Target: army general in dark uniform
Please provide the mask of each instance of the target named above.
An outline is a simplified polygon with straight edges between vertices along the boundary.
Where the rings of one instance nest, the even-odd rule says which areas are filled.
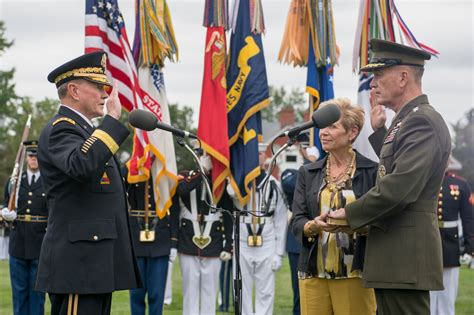
[[[427,96],[422,93],[422,79],[425,60],[430,59],[430,55],[421,50],[383,40],[372,39],[371,43],[372,57],[370,63],[360,70],[374,73],[370,86],[378,105],[374,105],[372,111],[372,125],[375,131],[369,139],[380,158],[376,185],[363,196],[354,202],[330,215],[335,218],[346,218],[353,231],[365,226],[369,226],[363,276],[364,286],[375,288],[378,314],[430,314],[429,290],[443,290],[441,241],[438,228],[437,199],[450,152],[450,137],[448,129],[442,117],[429,103]],[[388,131],[384,128],[385,118],[381,104],[397,112]]]
[[[118,120],[122,112],[116,85],[108,96],[111,85],[106,76],[107,55],[103,52],[93,52],[70,61],[51,72],[48,76],[49,81],[56,84],[61,104],[57,115],[48,122],[39,138],[38,157],[49,209],[48,227],[41,250],[36,289],[50,294],[52,301],[52,314],[110,314],[112,291],[130,289],[142,286],[131,240],[124,184],[118,161],[114,154],[130,133]],[[95,129],[90,119],[103,116],[105,105],[108,113]]]

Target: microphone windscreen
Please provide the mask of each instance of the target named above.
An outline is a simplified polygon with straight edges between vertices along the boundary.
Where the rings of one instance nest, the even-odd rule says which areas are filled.
[[[130,112],[129,117],[129,122],[133,127],[147,131],[151,131],[155,129],[157,124],[157,120],[156,116],[149,112],[145,110],[139,109],[137,109]]]
[[[331,125],[336,122],[340,119],[341,113],[337,105],[332,104],[328,104],[318,109],[314,112],[312,116],[312,120],[316,128],[321,128],[319,129],[325,128]]]

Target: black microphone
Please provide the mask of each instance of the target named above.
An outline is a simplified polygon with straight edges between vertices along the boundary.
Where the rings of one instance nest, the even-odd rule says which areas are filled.
[[[168,131],[179,137],[187,137],[197,139],[199,138],[197,136],[187,131],[181,130],[166,124],[159,122],[156,116],[149,112],[141,109],[137,109],[130,112],[129,117],[129,122],[133,127],[147,131],[151,131],[157,128],[163,130]]]
[[[307,122],[281,133],[278,137],[288,136],[290,138],[296,136],[302,132],[302,131],[313,127],[321,129],[327,127],[336,122],[340,119],[341,114],[339,108],[333,104],[329,104],[325,106],[318,109],[313,113],[311,121]]]

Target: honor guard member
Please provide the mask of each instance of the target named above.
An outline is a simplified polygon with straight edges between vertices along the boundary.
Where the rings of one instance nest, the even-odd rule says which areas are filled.
[[[216,302],[221,261],[229,261],[232,256],[232,220],[230,215],[210,211],[208,198],[202,175],[199,171],[186,171],[181,174],[178,187],[179,204],[181,209],[180,214],[180,227],[178,241],[179,258],[182,276],[183,302],[183,315],[211,315],[216,313]],[[202,150],[196,149],[201,156],[201,163],[208,174],[212,167],[211,160],[207,153],[203,155]],[[230,210],[232,203],[225,192],[217,206]]]
[[[38,165],[37,156],[37,141],[27,141],[22,144],[24,144],[26,153],[26,170],[21,176],[21,180],[19,184],[17,211],[10,211],[7,207],[12,193],[8,181],[6,186],[5,193],[4,207],[2,211],[3,218],[7,221],[11,222],[11,227],[9,249],[10,261],[9,259],[14,314],[28,315],[29,314],[44,314],[44,309],[45,297],[44,293],[34,291],[34,285],[36,278],[41,245],[46,231],[48,216],[48,212],[45,195]]]
[[[273,310],[275,291],[275,272],[281,268],[283,257],[285,253],[287,226],[287,210],[280,184],[274,177],[270,176],[267,195],[263,197],[263,189],[256,189],[255,198],[251,198],[246,206],[242,207],[234,197],[234,205],[241,210],[252,211],[253,215],[242,215],[240,225],[240,263],[242,278],[242,315],[248,315],[252,314],[267,315],[273,314]],[[259,161],[261,173],[256,181],[257,187],[266,175],[263,168],[266,160],[265,146],[259,144]],[[261,212],[261,207],[264,197],[267,202],[267,214]],[[255,284],[255,312],[253,306],[253,288]],[[228,189],[232,196],[236,195],[228,184]]]
[[[365,194],[345,207],[330,213],[329,217],[340,219],[346,218],[353,231],[369,225],[366,249],[363,276],[364,286],[376,289],[377,314],[430,314],[429,290],[443,290],[441,241],[438,228],[437,199],[450,152],[451,142],[448,129],[442,117],[429,103],[428,98],[422,91],[422,80],[425,60],[430,59],[430,55],[424,51],[388,41],[372,39],[371,44],[372,55],[369,63],[360,70],[364,72],[373,72],[373,78],[370,84],[371,92],[374,96],[371,113],[371,121],[374,132],[369,138],[374,149],[380,158],[376,185]],[[393,110],[396,114],[388,131],[384,127],[386,116],[382,105]]]
[[[286,241],[286,248],[288,255],[289,262],[291,274],[291,279],[293,295],[293,302],[292,315],[300,315],[300,299],[298,279],[298,269],[297,271],[299,256],[300,256],[301,246],[295,236],[291,233],[290,229],[288,229]],[[298,172],[298,170],[294,169],[286,169],[281,176],[281,183],[282,189],[285,195],[288,209],[291,211],[291,206],[293,202],[294,191],[295,189]]]
[[[57,114],[47,123],[40,136],[38,148],[38,158],[49,210],[48,227],[41,249],[36,286],[36,290],[49,293],[52,301],[51,314],[110,314],[112,292],[141,287],[140,276],[133,249],[129,225],[126,195],[119,162],[115,154],[130,132],[119,122],[121,107],[116,84],[109,97],[111,85],[106,75],[107,53],[99,51],[83,55],[60,66],[48,75],[48,80],[56,85],[61,105]],[[103,116],[105,105],[108,111],[95,129],[90,119]]]
[[[166,215],[162,218],[159,218],[156,213],[156,209],[154,189],[155,184],[153,179],[136,183],[128,183],[126,184],[130,208],[129,212],[130,218],[130,225],[135,252],[143,283],[143,288],[130,290],[131,315],[145,315],[146,303],[145,296],[147,296],[148,306],[148,313],[151,315],[163,314],[163,309],[169,261],[174,261],[177,255],[177,246],[179,222],[179,208],[173,204]],[[125,174],[125,179],[129,174]]]
[[[430,291],[430,303],[432,315],[455,315],[455,304],[458,288],[459,272],[460,262],[468,266],[474,253],[474,228],[473,207],[469,200],[471,194],[471,190],[466,180],[448,171],[445,174],[441,188],[438,197],[438,206],[437,211],[439,228],[442,242],[443,258],[443,277],[444,291]],[[464,252],[461,257],[458,235],[458,218],[461,217],[464,239]]]

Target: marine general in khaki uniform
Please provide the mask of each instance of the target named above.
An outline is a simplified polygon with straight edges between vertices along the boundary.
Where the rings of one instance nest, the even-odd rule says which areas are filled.
[[[441,241],[438,228],[436,211],[437,199],[450,151],[450,136],[446,125],[440,114],[429,104],[427,96],[422,93],[421,81],[424,68],[424,61],[430,59],[430,55],[423,51],[391,42],[375,39],[371,41],[372,57],[370,63],[360,70],[374,74],[371,86],[376,102],[394,110],[396,114],[388,131],[384,128],[385,116],[380,105],[374,105],[372,112],[372,124],[375,131],[369,139],[380,158],[376,185],[363,196],[343,209],[333,212],[330,216],[334,218],[346,218],[350,226],[354,231],[368,225],[370,229],[368,236],[363,277],[365,286],[375,288],[378,314],[429,314],[429,290],[443,290]]]

